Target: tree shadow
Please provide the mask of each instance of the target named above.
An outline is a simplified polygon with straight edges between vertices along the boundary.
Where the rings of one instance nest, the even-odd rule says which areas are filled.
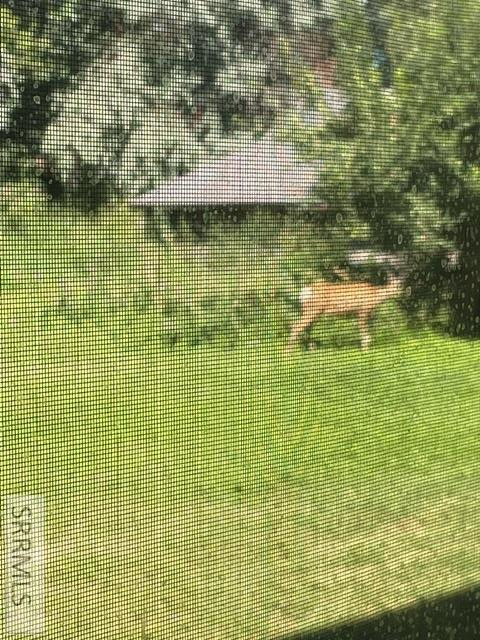
[[[274,638],[277,640],[461,640],[480,639],[480,586],[475,586],[455,593],[445,597],[428,600],[422,600],[410,607],[389,612],[370,618],[329,628],[309,630]]]

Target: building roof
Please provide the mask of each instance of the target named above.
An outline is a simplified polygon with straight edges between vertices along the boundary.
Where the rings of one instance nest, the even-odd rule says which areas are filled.
[[[317,180],[321,163],[310,164],[301,161],[292,145],[275,141],[268,137],[246,145],[235,152],[219,157],[212,158],[188,174],[164,181],[158,188],[130,200],[131,204],[141,206],[190,206],[285,204],[296,203],[307,200],[311,189]]]

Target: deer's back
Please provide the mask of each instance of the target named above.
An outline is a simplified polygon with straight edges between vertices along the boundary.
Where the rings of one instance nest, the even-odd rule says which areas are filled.
[[[312,285],[313,297],[305,304],[316,313],[325,313],[338,314],[357,313],[361,311],[367,311],[376,305],[377,289],[378,288],[368,283],[331,283],[319,281]]]

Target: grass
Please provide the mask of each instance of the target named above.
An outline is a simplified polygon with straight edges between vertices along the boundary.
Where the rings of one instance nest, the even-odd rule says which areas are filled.
[[[169,351],[152,343],[133,349],[107,332],[100,335],[87,327],[57,328],[31,335],[28,344],[12,337],[3,341],[2,390],[4,488],[9,492],[38,492],[48,497],[48,595],[49,629],[45,637],[106,638],[268,638],[290,631],[366,615],[478,581],[478,542],[473,531],[479,515],[475,493],[479,470],[480,346],[432,336],[409,337],[363,354],[349,346],[286,356],[280,342],[225,350],[210,346]]]
[[[101,219],[94,231],[81,222],[60,219],[53,234],[32,213],[26,238],[2,238],[2,294],[0,308],[0,407],[2,419],[2,487],[6,493],[42,493],[47,499],[47,590],[48,624],[45,640],[80,639],[263,640],[312,626],[325,626],[407,605],[422,597],[433,597],[479,581],[478,490],[480,467],[480,343],[452,340],[426,331],[412,333],[391,303],[378,311],[372,351],[361,354],[355,325],[349,320],[319,323],[313,335],[322,345],[314,352],[285,353],[286,328],[297,310],[287,300],[296,286],[275,253],[234,253],[234,246],[212,246],[199,252],[171,251],[156,263],[162,288],[154,301],[143,300],[137,240],[131,225]],[[59,277],[68,277],[70,285],[63,306],[59,304]],[[88,274],[93,257],[106,257],[97,279]],[[241,312],[229,316],[236,299]]]

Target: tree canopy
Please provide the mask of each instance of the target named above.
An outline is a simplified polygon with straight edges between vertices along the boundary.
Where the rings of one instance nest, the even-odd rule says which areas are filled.
[[[116,0],[36,0],[33,4],[15,0],[4,8],[2,22],[15,23],[15,32],[25,40],[27,34],[33,34],[32,43],[17,47],[12,64],[1,67],[10,70],[10,85],[16,72],[21,80],[15,86],[23,91],[21,105],[11,101],[9,106],[10,138],[28,142],[53,160],[62,179],[71,191],[84,191],[89,182],[106,197],[113,192],[124,194],[151,187],[166,175],[181,173],[230,137],[240,133],[254,137],[269,128],[277,115],[292,99],[291,78],[279,52],[285,39],[294,40],[307,29],[322,30],[331,18],[333,3],[314,0],[245,0],[187,1],[180,6],[153,0],[120,1]]]
[[[406,252],[416,263],[411,290],[436,292],[434,298],[450,301],[455,332],[480,333],[479,255],[480,163],[480,8],[474,0],[322,0],[187,0],[181,5],[150,0],[0,0],[0,180],[18,178],[32,166],[31,157],[41,152],[51,165],[49,171],[69,195],[85,196],[89,208],[115,195],[129,196],[155,186],[164,177],[184,173],[205,157],[239,138],[255,138],[270,130],[294,142],[305,155],[322,160],[324,169],[316,191],[319,200],[328,202],[328,214],[322,213],[316,224],[335,249],[329,259],[337,262],[343,249],[354,239],[363,239],[382,248]],[[346,111],[331,113],[318,71],[328,61],[331,91],[340,89],[348,99]],[[450,250],[459,250],[461,258],[455,270],[447,273],[441,266]]]
[[[325,170],[317,191],[329,204],[329,215],[324,221],[325,226],[350,238],[362,232],[373,243],[384,248],[405,251],[423,267],[423,274],[413,269],[413,288],[441,304],[443,294],[453,306],[452,327],[456,332],[480,333],[480,295],[478,291],[480,235],[478,212],[480,208],[480,110],[478,100],[480,92],[480,7],[473,1],[453,3],[442,0],[421,3],[370,1],[365,12],[354,0],[346,1],[340,5],[333,32],[339,82],[349,95],[349,109],[345,118],[324,123],[316,131],[300,126],[290,130],[294,140],[325,160]],[[460,250],[460,263],[452,274],[441,266],[450,250]],[[375,52],[380,45],[390,73],[386,77],[375,63]]]

